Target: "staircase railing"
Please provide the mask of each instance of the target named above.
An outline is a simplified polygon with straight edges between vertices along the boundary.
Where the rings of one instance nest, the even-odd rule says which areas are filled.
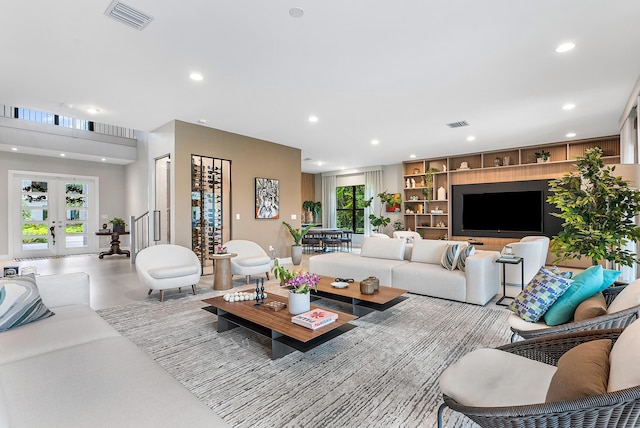
[[[148,211],[138,217],[132,216],[130,218],[130,236],[131,256],[130,258],[131,264],[134,264],[137,253],[143,249],[149,247],[149,231],[150,215]]]

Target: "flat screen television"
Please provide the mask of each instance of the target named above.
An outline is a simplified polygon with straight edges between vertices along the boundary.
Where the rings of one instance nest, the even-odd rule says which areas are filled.
[[[561,220],[551,214],[556,208],[545,201],[549,195],[548,186],[548,180],[531,180],[518,182],[488,183],[468,185],[453,185],[452,190],[452,234],[456,236],[520,238],[529,235],[543,235],[551,237],[561,231]]]

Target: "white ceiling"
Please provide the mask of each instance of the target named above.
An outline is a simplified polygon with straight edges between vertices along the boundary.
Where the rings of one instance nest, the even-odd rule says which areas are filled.
[[[0,103],[95,120],[148,132],[174,119],[194,123],[206,118],[208,126],[303,149],[303,172],[313,172],[398,163],[414,154],[421,158],[559,141],[570,131],[577,133],[575,139],[617,134],[621,114],[640,73],[640,0],[461,0],[444,2],[428,0],[383,1],[379,0],[183,0],[179,1],[125,0],[127,4],[155,17],[145,30],[139,31],[104,16],[110,0],[33,0],[6,2],[0,14]],[[557,44],[572,40],[577,47],[567,54],[555,53]],[[468,120],[470,127],[449,129],[446,123]],[[202,72],[204,80],[196,83],[187,77],[192,70]],[[303,18],[291,18],[289,11],[293,6],[304,9]],[[91,106],[101,110],[92,117],[82,109]],[[573,111],[561,110],[568,101],[577,105]],[[316,115],[320,121],[310,124],[308,116]],[[475,142],[466,142],[467,135],[477,136]],[[62,102],[73,105],[73,109],[61,107]],[[375,147],[370,144],[373,138],[381,142]]]

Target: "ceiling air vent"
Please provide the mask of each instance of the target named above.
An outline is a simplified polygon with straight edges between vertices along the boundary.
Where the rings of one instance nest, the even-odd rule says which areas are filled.
[[[456,122],[448,123],[447,126],[451,128],[457,128],[462,127],[469,126],[469,123],[466,121],[458,121]]]
[[[105,12],[106,15],[127,25],[136,29],[140,30],[144,29],[152,20],[154,18],[147,14],[137,10],[116,0],[114,0],[110,5]]]

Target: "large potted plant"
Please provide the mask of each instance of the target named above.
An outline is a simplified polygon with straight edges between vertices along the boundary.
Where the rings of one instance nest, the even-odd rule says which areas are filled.
[[[378,233],[383,233],[385,227],[389,224],[391,220],[389,217],[385,217],[383,214],[385,206],[393,206],[401,203],[402,202],[401,198],[394,195],[385,191],[378,194],[377,196],[380,200],[380,216],[377,216],[373,213],[369,215],[370,224],[373,226]],[[369,200],[364,202],[364,207],[369,207],[373,201],[373,196]]]
[[[550,249],[556,256],[556,262],[572,258],[590,257],[594,265],[604,260],[616,264],[631,266],[637,261],[637,255],[624,247],[627,242],[636,242],[640,237],[640,229],[633,221],[640,211],[640,192],[629,188],[628,183],[615,174],[615,167],[604,165],[601,148],[595,147],[585,151],[584,156],[578,157],[572,171],[566,174],[561,178],[550,181],[550,190],[553,194],[546,200],[557,207],[560,212],[552,214],[563,220],[563,230],[552,239]]]
[[[290,271],[279,263],[276,258],[272,271],[276,279],[280,280],[280,286],[285,287],[289,287],[289,301],[288,305],[290,313],[294,315],[306,312],[310,310],[310,290],[317,290],[317,285],[320,280],[320,276],[304,271]]]
[[[299,265],[302,260],[302,249],[301,242],[303,238],[314,225],[312,224],[308,225],[302,229],[298,228],[294,228],[286,222],[282,222],[286,226],[294,240],[294,242],[291,248],[292,259],[293,265]]]

